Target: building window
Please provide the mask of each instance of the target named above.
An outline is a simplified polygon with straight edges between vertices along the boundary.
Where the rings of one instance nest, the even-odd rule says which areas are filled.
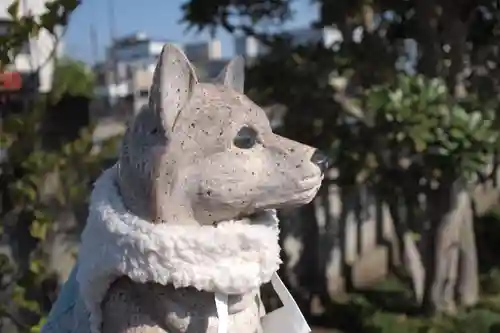
[[[128,80],[132,79],[134,71],[134,69],[132,65],[127,65],[126,68],[126,79]]]

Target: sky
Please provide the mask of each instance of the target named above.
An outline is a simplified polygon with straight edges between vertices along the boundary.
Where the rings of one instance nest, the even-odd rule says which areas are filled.
[[[132,34],[140,31],[146,33],[148,37],[170,40],[181,43],[207,40],[209,37],[208,32],[198,35],[193,32],[186,33],[187,26],[179,23],[181,16],[180,7],[186,0],[84,0],[72,15],[70,22],[64,37],[64,48],[67,55],[91,63],[95,60],[91,39],[91,30],[94,29],[97,40],[97,54],[99,59],[103,59],[105,47],[109,45],[110,39],[110,1],[114,3],[114,27],[116,37]],[[296,12],[293,22],[287,25],[287,28],[301,27],[308,26],[315,17],[317,12],[314,7],[310,4],[311,0],[295,0],[293,8]],[[224,31],[218,31],[216,38],[221,39],[223,56],[231,56],[233,52],[233,37]]]

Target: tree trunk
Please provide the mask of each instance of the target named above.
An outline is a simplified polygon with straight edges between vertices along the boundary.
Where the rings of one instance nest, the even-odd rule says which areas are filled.
[[[426,289],[424,295],[424,306],[429,310],[452,314],[456,312],[458,305],[472,305],[477,301],[478,293],[478,273],[476,249],[472,224],[472,209],[470,196],[462,181],[456,181],[452,186],[443,185],[440,189],[429,196],[429,214],[431,226],[428,230],[425,247],[429,250],[425,255],[426,278]]]
[[[369,34],[373,33],[375,29],[374,17],[375,17],[373,8],[370,4],[366,3],[362,5],[362,13],[363,27],[365,32]]]
[[[411,209],[412,202],[405,202],[405,208],[406,212],[403,214],[401,210],[400,203],[397,196],[392,195],[388,200],[389,202],[389,208],[393,219],[399,246],[399,256],[407,273],[410,275],[411,283],[415,299],[419,305],[423,300],[425,279],[426,273],[419,250],[414,238],[412,236],[407,224],[410,214],[414,213]]]
[[[464,22],[460,16],[460,10],[461,6],[455,3],[455,1],[449,1],[445,7],[446,15],[443,15],[443,23],[445,30],[444,39],[443,43],[449,45],[449,54],[450,64],[446,78],[448,89],[456,98],[465,98],[467,93],[464,81],[464,70],[466,51],[466,43],[468,27],[470,19],[470,17],[474,17],[470,13]]]
[[[472,199],[468,196],[464,200],[464,210],[462,213],[462,226],[460,230],[460,260],[459,285],[458,289],[460,298],[459,298],[461,305],[468,307],[476,304],[479,296],[479,287],[478,264],[477,250],[474,231],[474,213],[472,207]]]
[[[353,186],[340,186],[340,195],[342,206],[339,222],[340,245],[341,249],[342,275],[343,276],[346,290],[349,291],[353,289],[352,268],[355,258],[355,248],[357,239],[354,230],[352,229],[354,220],[353,217],[354,213],[353,208],[354,190]]]
[[[309,204],[299,208],[279,211],[279,216],[281,224],[280,244],[282,248],[282,254],[283,264],[279,270],[282,275],[286,284],[290,286],[290,290],[306,317],[310,315],[310,305],[313,294],[316,288],[318,277],[317,247],[319,242],[319,235],[318,224],[315,217],[315,210],[313,205]]]
[[[406,269],[409,273],[411,277],[412,281],[412,286],[414,295],[416,300],[418,304],[422,303],[424,294],[425,278],[426,272],[422,260],[421,256],[415,241],[408,231],[402,235],[403,239],[404,263]]]
[[[420,0],[415,2],[416,6],[416,16],[419,29],[417,39],[419,47],[419,56],[420,54],[418,65],[419,72],[430,77],[435,77],[439,76],[440,72],[441,46],[438,29],[438,22],[439,18],[436,4],[434,0]]]
[[[434,256],[429,262],[429,266],[431,265],[435,266],[435,270],[429,268],[429,273],[433,272],[435,276],[428,275],[431,292],[431,309],[452,314],[456,313],[456,305],[454,295],[454,290],[457,283],[459,262],[459,231],[461,222],[456,209],[445,213],[435,230],[436,234],[432,237],[435,239],[435,252],[430,254]]]
[[[332,183],[328,175],[323,182],[323,186],[319,193],[318,198],[315,202],[317,204],[316,211],[317,220],[320,226],[320,240],[318,248],[318,264],[319,272],[318,274],[321,279],[317,285],[317,293],[322,299],[323,304],[329,304],[330,300],[336,295],[344,291],[344,279],[342,275],[341,256],[341,236],[339,232],[339,222],[342,206],[338,186]]]

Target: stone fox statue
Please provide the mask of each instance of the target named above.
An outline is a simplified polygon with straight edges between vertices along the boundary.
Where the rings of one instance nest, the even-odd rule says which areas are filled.
[[[274,134],[264,111],[244,95],[244,66],[242,58],[234,58],[213,83],[200,83],[192,66],[182,51],[172,44],[166,44],[155,69],[148,105],[133,119],[125,134],[119,158],[115,166],[105,171],[96,182],[92,193],[88,219],[82,237],[78,260],[43,328],[42,333],[216,333],[259,333],[263,331],[262,319],[265,315],[259,296],[259,286],[272,280],[280,264],[277,220],[274,210],[285,206],[307,204],[314,198],[321,184],[328,159],[316,149]]]

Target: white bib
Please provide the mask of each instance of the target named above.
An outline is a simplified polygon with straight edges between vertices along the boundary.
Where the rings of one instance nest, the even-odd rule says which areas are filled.
[[[311,330],[299,308],[292,296],[276,272],[274,273],[271,280],[272,285],[283,305],[284,306],[267,314],[261,318],[263,333],[310,333]],[[219,321],[218,322],[218,333],[228,333],[228,313],[227,296],[216,292],[215,297],[215,302]]]

